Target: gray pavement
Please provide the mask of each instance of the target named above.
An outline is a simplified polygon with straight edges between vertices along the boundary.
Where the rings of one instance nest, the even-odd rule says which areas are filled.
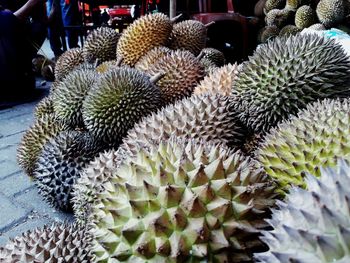
[[[31,179],[22,172],[16,161],[16,153],[17,147],[24,133],[30,126],[33,122],[34,118],[33,113],[35,105],[39,102],[39,98],[36,101],[16,106],[8,109],[0,110],[0,246],[5,245],[8,239],[20,234],[25,231],[38,227],[42,227],[43,225],[66,220],[72,220],[72,215],[63,213],[54,209],[44,202],[38,193],[36,187]]]

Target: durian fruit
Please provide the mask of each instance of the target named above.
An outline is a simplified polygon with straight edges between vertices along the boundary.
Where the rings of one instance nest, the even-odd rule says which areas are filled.
[[[82,49],[80,48],[75,48],[68,50],[62,54],[59,58],[56,63],[55,70],[55,80],[58,81],[62,80],[66,75],[76,67],[84,62],[84,59],[82,53]]]
[[[277,38],[258,48],[249,61],[245,62],[232,91],[234,107],[241,112],[240,116],[244,123],[255,132],[267,131],[280,121],[287,118],[290,114],[294,114],[300,109],[305,107],[307,103],[328,97],[348,96],[350,92],[350,60],[345,54],[343,48],[332,40],[313,34],[302,35],[298,34],[294,36]]]
[[[194,20],[185,20],[174,25],[169,40],[170,44],[169,47],[175,50],[178,49],[187,50],[197,56],[206,45],[207,31],[207,27],[202,22]]]
[[[325,100],[311,104],[297,115],[279,125],[268,133],[260,145],[256,155],[268,175],[278,182],[281,191],[287,191],[291,185],[295,185],[305,187],[304,177],[306,173],[310,173],[316,176],[320,176],[320,167],[334,166],[338,157],[344,158],[350,161],[350,103],[349,99],[335,100],[325,99]]]
[[[265,2],[264,9],[264,14],[266,14],[270,11],[274,9],[282,9],[284,8],[286,4],[286,0],[268,0]]]
[[[285,9],[290,10],[296,11],[300,6],[306,5],[310,4],[310,0],[286,0],[286,5]]]
[[[294,12],[290,10],[284,9],[283,10],[277,9],[273,9],[266,15],[265,20],[266,26],[276,26],[279,28],[281,28],[285,26],[294,22]]]
[[[207,76],[196,86],[194,90],[194,94],[213,94],[211,95],[220,94],[226,96],[230,96],[232,88],[237,77],[238,73],[238,68],[237,64],[228,64],[219,68],[215,69]]]
[[[161,13],[156,13],[154,14],[150,14],[143,16],[136,20],[124,30],[118,42],[117,49],[117,57],[123,59],[123,63],[130,66],[134,66],[136,62],[150,50],[155,47],[165,45],[171,33],[172,29],[172,21],[165,15]]]
[[[100,149],[90,134],[86,132],[74,131],[65,131],[60,133],[45,144],[37,162],[37,165],[34,171],[35,182],[39,189],[39,192],[49,204],[64,211],[71,211],[72,207],[71,199],[72,197],[72,188],[78,178],[80,177],[80,173],[85,166],[97,155]]]
[[[119,67],[121,62],[122,61],[113,60],[109,60],[111,61],[106,61],[102,63],[96,67],[96,72],[100,74],[102,74],[106,72],[112,68]]]
[[[199,61],[199,62],[204,70],[204,76],[206,76],[210,74],[211,74],[212,71],[218,68],[215,63],[211,60],[205,57],[202,57]]]
[[[223,53],[221,51],[214,48],[205,48],[201,50],[201,54],[202,52],[204,54],[202,58],[200,59],[207,59],[213,62],[217,67],[221,67],[225,65],[225,57]]]
[[[50,226],[46,225],[43,227],[28,231],[8,242],[4,247],[0,247],[0,262],[7,263],[14,263],[16,262],[27,263],[31,262],[36,263],[57,263],[61,262],[70,263],[87,263],[92,262],[88,245],[91,239],[86,228],[79,227],[75,224],[61,223],[55,223]]]
[[[313,175],[308,175],[306,179],[307,190],[295,187],[291,189],[284,202],[278,202],[278,209],[274,209],[272,217],[268,222],[274,230],[268,231],[264,231],[262,239],[269,247],[269,251],[255,255],[259,261],[268,263],[291,262],[318,262],[322,263],[339,262],[350,262],[350,242],[349,238],[350,226],[350,206],[348,201],[350,198],[350,169],[349,164],[343,161],[339,161],[336,169],[321,169],[321,179],[316,179]]]
[[[139,70],[144,71],[146,71],[150,69],[157,61],[165,56],[170,53],[171,50],[169,48],[162,46],[158,46],[160,47],[156,47],[147,52],[144,56],[141,57],[135,65],[134,67]]]
[[[97,262],[237,262],[252,262],[251,252],[261,249],[261,244],[258,238],[259,229],[265,227],[265,219],[268,215],[268,207],[273,205],[275,196],[273,185],[260,170],[256,162],[237,152],[233,153],[225,147],[203,143],[189,142],[180,142],[172,140],[153,147],[150,151],[140,150],[137,156],[126,161],[111,179],[104,184],[105,191],[98,195],[98,202],[93,206],[92,235],[92,250]]]
[[[85,98],[88,92],[96,81],[97,77],[95,71],[91,70],[77,69],[67,75],[66,78],[59,83],[51,94],[52,98],[54,111],[57,117],[63,122],[69,126],[73,128],[78,127],[84,127],[83,120],[81,109]]]
[[[279,35],[279,37],[286,36],[295,35],[300,32],[301,32],[301,29],[300,29],[294,25],[288,25],[284,27],[280,30]]]
[[[45,143],[51,138],[55,136],[62,131],[67,130],[67,126],[58,121],[52,116],[49,114],[41,117],[37,119],[35,123],[26,131],[18,147],[17,152],[17,161],[19,165],[24,171],[28,176],[33,176],[33,170],[35,169],[37,160],[40,154]]]
[[[41,100],[39,102],[36,106],[34,111],[34,115],[36,119],[39,119],[45,116],[46,115],[54,115],[54,110],[53,105],[52,96],[48,96],[46,97],[45,97]]]
[[[325,26],[324,25],[320,23],[316,23],[316,24],[309,26],[308,29],[317,30],[317,31],[326,30]]]
[[[152,76],[162,72],[163,76],[156,84],[160,89],[163,95],[164,99],[166,103],[172,103],[184,97],[192,96],[191,95],[195,87],[204,76],[204,70],[198,59],[191,53],[188,51],[175,50],[177,51],[172,51],[161,58],[151,67],[145,72],[151,76]]]
[[[119,34],[115,30],[108,27],[99,27],[91,32],[87,37],[82,52],[85,61],[94,63],[97,59],[99,63],[107,61],[112,60],[116,58],[116,53],[117,43],[119,38]]]
[[[317,6],[316,10],[317,16],[320,22],[327,28],[329,28],[336,25],[341,22],[345,17],[346,13],[345,12],[345,1],[343,0],[320,0]]]
[[[103,142],[110,144],[112,146],[117,146],[130,128],[143,117],[156,110],[163,105],[162,95],[158,87],[153,84],[152,80],[145,74],[135,69],[123,67],[121,68],[114,68],[103,74],[89,91],[84,101],[82,110],[84,123],[87,129]]]
[[[255,157],[255,155],[259,148],[261,143],[263,140],[265,134],[263,133],[254,133],[248,135],[246,140],[242,148],[241,147],[242,152],[243,152],[248,155],[251,156]]]
[[[295,25],[299,28],[301,29],[306,28],[316,23],[317,22],[317,18],[316,13],[314,9],[307,5],[302,5],[304,6],[299,7],[295,15]]]
[[[260,43],[264,43],[271,39],[272,39],[279,35],[280,30],[277,26],[273,25],[271,26],[266,26],[259,31],[258,38],[258,42]]]

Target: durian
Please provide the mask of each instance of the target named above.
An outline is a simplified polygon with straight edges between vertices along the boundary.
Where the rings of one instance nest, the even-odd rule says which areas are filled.
[[[120,62],[116,60],[109,60],[111,61],[106,61],[102,63],[96,67],[96,72],[102,74],[106,72],[112,68],[119,67],[121,60]]]
[[[221,67],[224,66],[225,62],[225,57],[223,53],[221,51],[214,48],[205,48],[201,50],[201,54],[202,52],[204,54],[201,60],[204,59],[208,59],[214,63],[217,67]]]
[[[196,86],[194,90],[194,94],[213,94],[211,95],[220,94],[226,96],[230,96],[232,88],[234,87],[234,83],[237,78],[238,70],[237,64],[229,64],[219,68],[215,69],[207,76]]]
[[[279,37],[286,36],[295,35],[300,32],[302,32],[300,31],[302,30],[297,27],[293,25],[288,25],[284,27],[280,30],[279,35]]]
[[[309,27],[307,28],[310,29],[319,31],[322,30],[326,30],[326,29],[324,25],[320,23],[315,23],[317,24],[312,25]]]
[[[151,81],[147,75],[135,69],[127,68],[113,68],[101,76],[95,84],[89,91],[83,103],[83,117],[86,128],[102,141],[113,146],[117,146],[130,128],[143,117],[158,109],[163,104],[161,92]]]
[[[199,62],[204,70],[204,76],[205,76],[209,75],[212,71],[218,68],[215,63],[211,60],[205,57],[202,57],[199,61]]]
[[[156,63],[145,72],[152,76],[162,72],[163,76],[156,84],[160,89],[165,99],[166,103],[172,103],[184,97],[192,96],[191,95],[195,87],[204,76],[204,70],[198,59],[191,53],[188,51],[175,50],[177,51],[172,51],[168,54],[159,59],[157,63]]]
[[[345,1],[343,0],[320,0],[317,6],[316,10],[317,16],[320,22],[327,28],[329,28],[336,25],[341,22],[345,17]]]
[[[17,152],[17,161],[19,165],[24,171],[28,176],[33,176],[33,171],[35,168],[38,157],[41,152],[44,145],[49,139],[55,136],[62,131],[67,130],[67,126],[61,123],[54,117],[49,114],[41,117],[37,119],[35,123],[26,131],[18,147]]]
[[[143,16],[135,21],[124,30],[118,42],[117,49],[117,57],[123,59],[123,63],[130,66],[134,66],[137,61],[150,50],[155,47],[165,45],[171,33],[172,29],[172,21],[165,15],[161,13],[156,13]]]
[[[260,43],[264,43],[271,39],[272,39],[279,35],[280,30],[277,26],[273,25],[271,26],[266,26],[259,31],[258,38],[258,42]]]
[[[285,9],[287,10],[291,10],[295,11],[301,6],[310,4],[310,0],[286,0],[286,5]]]
[[[37,165],[34,171],[35,182],[39,189],[39,192],[49,204],[64,211],[71,211],[72,207],[71,199],[72,195],[72,188],[76,181],[80,177],[80,173],[85,166],[97,155],[100,149],[90,134],[86,132],[74,131],[66,131],[60,133],[45,144],[41,153],[38,158]]]
[[[267,26],[275,26],[279,28],[281,28],[294,21],[294,12],[289,10],[283,9],[284,10],[277,9],[273,9],[266,15],[265,20]]]
[[[287,191],[290,185],[305,186],[304,177],[306,173],[310,173],[316,176],[320,176],[320,167],[333,166],[336,164],[336,158],[341,157],[350,160],[350,102],[348,99],[336,100],[325,99],[325,100],[311,104],[297,115],[279,125],[268,133],[261,144],[256,154],[257,158],[264,168],[267,174],[277,181],[282,191]]]
[[[174,50],[178,49],[187,50],[197,56],[206,45],[207,31],[207,27],[202,22],[194,20],[185,20],[174,25],[171,33],[169,43],[170,41],[170,48],[174,49]]]
[[[306,179],[307,190],[295,187],[290,189],[290,192],[284,202],[278,202],[279,209],[274,209],[272,217],[268,222],[274,230],[263,232],[262,240],[269,246],[269,251],[261,254],[256,254],[256,259],[266,263],[293,262],[318,262],[322,263],[341,262],[350,262],[350,242],[349,238],[350,232],[350,207],[349,203],[350,195],[350,165],[340,160],[336,169],[321,169],[321,179],[316,179],[313,175],[308,175]]]
[[[55,70],[55,80],[58,81],[62,80],[66,75],[76,67],[81,64],[84,63],[84,59],[82,53],[82,49],[80,48],[74,48],[69,50],[68,50],[62,54],[59,58],[56,63]]]
[[[285,119],[291,114],[295,114],[300,109],[305,107],[307,103],[329,97],[350,96],[350,59],[346,56],[342,47],[333,40],[327,39],[313,34],[302,35],[298,34],[294,36],[276,38],[264,45],[260,45],[252,57],[244,63],[232,91],[234,107],[241,112],[240,118],[255,132],[267,131],[281,120]]]
[[[264,14],[266,14],[270,11],[274,9],[282,9],[284,8],[286,4],[286,0],[266,0],[264,7]]]
[[[96,81],[97,77],[95,72],[91,70],[86,70],[76,69],[68,74],[56,87],[54,91],[51,93],[53,104],[54,111],[57,117],[63,122],[69,126],[73,128],[78,127],[83,127],[83,120],[81,110],[83,102],[88,92]]]
[[[53,103],[52,98],[51,96],[46,96],[48,97],[45,97],[37,104],[35,108],[34,115],[36,119],[40,119],[40,118],[45,116],[46,115],[54,115]]]
[[[316,13],[314,9],[307,5],[303,5],[305,6],[301,6],[296,12],[295,17],[295,25],[299,28],[301,29],[306,28],[316,23],[317,21]]]
[[[170,53],[171,50],[169,48],[162,46],[158,46],[160,47],[156,47],[147,52],[144,56],[141,57],[135,65],[135,68],[142,71],[147,71],[151,68],[152,68],[155,63],[157,63],[158,60]]]
[[[273,185],[266,178],[255,161],[238,153],[233,153],[225,147],[202,143],[189,142],[187,143],[170,140],[152,148],[150,152],[141,150],[137,156],[126,161],[109,181],[104,184],[105,191],[98,195],[98,202],[93,206],[92,235],[92,250],[97,262],[237,262],[251,262],[251,252],[261,249],[261,244],[258,238],[259,230],[265,226],[264,218],[268,216],[268,207],[274,204]]]
[[[119,34],[113,29],[106,27],[99,27],[91,32],[87,37],[82,52],[85,61],[94,63],[97,59],[99,63],[107,61],[112,60],[116,58],[116,53],[117,43],[119,38]]]
[[[87,263],[91,262],[90,250],[88,246],[90,239],[87,229],[83,228],[79,228],[76,224],[61,223],[57,223],[50,226],[47,225],[42,228],[38,228],[28,231],[8,242],[5,246],[0,248],[0,262],[7,263],[21,262],[22,263],[57,263],[61,262],[68,263]]]

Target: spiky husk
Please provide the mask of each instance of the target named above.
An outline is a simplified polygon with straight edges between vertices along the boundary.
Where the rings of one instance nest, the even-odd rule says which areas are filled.
[[[204,69],[204,76],[205,76],[209,75],[212,71],[218,68],[215,63],[211,60],[205,57],[204,57],[199,60],[199,61],[201,65]]]
[[[90,240],[88,232],[85,228],[80,228],[75,224],[61,223],[63,224],[54,224],[50,226],[47,225],[43,227],[28,231],[8,242],[5,246],[0,248],[0,261],[4,263],[11,263],[18,262],[27,263],[31,262],[36,263],[57,263],[61,262],[70,263],[87,263],[91,262],[90,251],[88,247]]]
[[[284,27],[280,30],[279,35],[279,37],[286,36],[296,35],[298,33],[302,31],[297,27],[293,25],[288,25]]]
[[[76,67],[81,64],[84,63],[84,59],[82,53],[82,49],[80,48],[74,48],[69,50],[68,50],[62,54],[59,58],[56,63],[55,70],[55,80],[58,81],[62,80],[66,75]]]
[[[276,128],[271,130],[266,136],[257,153],[257,158],[262,164],[267,174],[277,181],[282,191],[286,191],[292,185],[305,186],[304,179],[305,173],[310,173],[316,176],[320,175],[319,167],[334,166],[336,157],[341,157],[350,160],[350,133],[350,103],[349,99],[335,100],[326,99],[312,104],[295,116],[281,124]]]
[[[147,52],[144,56],[143,55],[135,65],[135,68],[142,71],[147,71],[160,59],[170,53],[171,50],[170,49],[166,47],[160,46],[161,47],[156,47]]]
[[[187,50],[197,56],[206,45],[207,29],[205,25],[202,22],[194,20],[187,20],[178,23],[174,25],[171,33],[169,43],[170,41],[170,48],[175,49]]]
[[[307,28],[310,29],[319,31],[323,30],[327,30],[326,29],[324,25],[320,23],[315,23],[317,24],[312,25],[309,27]]]
[[[90,134],[85,132],[73,131],[64,131],[53,138],[46,143],[38,159],[37,165],[34,171],[35,182],[39,189],[39,192],[50,205],[65,211],[72,211],[72,206],[71,200],[72,194],[72,188],[76,181],[80,177],[80,173],[85,166],[96,156],[100,149]]]
[[[191,53],[188,51],[175,50],[177,51],[172,51],[161,58],[151,67],[145,72],[151,75],[155,75],[159,73],[163,73],[164,75],[156,84],[160,89],[167,104],[168,103],[172,103],[176,101],[185,97],[191,96],[194,88],[204,76],[204,70],[198,59]]]
[[[290,10],[282,9],[284,10],[274,9],[267,13],[267,14],[265,18],[265,22],[267,26],[275,26],[279,28],[281,28],[285,26],[294,22],[294,12]]]
[[[275,38],[279,34],[280,30],[277,26],[273,25],[274,26],[266,26],[259,31],[258,38],[258,42],[260,43],[264,43],[271,39]]]
[[[267,263],[292,262],[318,262],[322,263],[333,262],[350,262],[350,217],[349,213],[350,209],[349,201],[350,197],[350,168],[348,164],[343,161],[339,161],[337,169],[321,169],[321,178],[317,179],[311,175],[306,178],[306,182],[308,190],[304,190],[300,188],[292,188],[289,193],[285,202],[278,202],[279,209],[273,210],[272,220],[267,220],[274,230],[263,232],[262,240],[269,246],[270,251],[260,254],[256,254],[256,258]]]
[[[221,67],[224,66],[225,62],[225,58],[224,54],[221,51],[214,48],[205,48],[200,51],[204,54],[204,55],[202,59],[201,60],[206,58],[213,62],[217,67]]]
[[[295,11],[301,6],[310,4],[310,0],[286,0],[286,5],[285,9],[289,10],[293,10]]]
[[[134,66],[135,63],[150,50],[155,47],[160,46],[164,46],[169,38],[172,28],[172,23],[169,18],[165,15],[161,13],[156,13],[143,16],[136,20],[130,25],[127,28],[122,34],[119,40],[117,47],[117,57],[123,58],[123,63],[130,66]]]
[[[54,113],[53,103],[52,98],[51,96],[46,96],[48,97],[45,97],[41,100],[40,101],[35,108],[34,113],[35,118],[38,119],[45,116],[46,115],[53,115]]]
[[[194,90],[194,94],[198,95],[201,94],[212,94],[210,95],[220,94],[226,96],[230,96],[232,88],[234,87],[234,83],[237,78],[238,68],[237,64],[229,64],[219,68],[215,69],[199,83]]]
[[[346,14],[345,11],[345,1],[343,0],[320,0],[317,6],[316,10],[317,16],[320,22],[327,28],[329,28],[338,24],[344,19]]]
[[[238,153],[233,153],[225,147],[195,142],[181,142],[170,140],[152,148],[150,152],[141,150],[136,157],[129,159],[104,186],[106,190],[98,195],[98,201],[93,208],[94,215],[91,232],[93,239],[92,251],[96,257],[96,261],[159,262],[198,261],[202,260],[212,262],[244,262],[251,261],[251,252],[262,247],[258,237],[258,229],[265,226],[264,218],[268,215],[268,209],[274,202],[273,186],[259,168],[256,162]]]
[[[274,9],[282,9],[284,8],[286,4],[286,0],[267,0],[265,3],[264,7],[263,11],[264,9],[264,14],[266,14],[270,11]]]
[[[50,114],[37,119],[35,123],[26,131],[18,147],[17,152],[17,161],[19,165],[24,171],[28,176],[33,176],[33,172],[36,166],[36,163],[44,145],[48,140],[55,136],[60,132],[68,129],[68,127],[60,122],[53,116]]]
[[[117,146],[130,128],[143,117],[158,109],[163,104],[162,95],[159,89],[152,83],[147,75],[135,69],[127,68],[114,68],[103,74],[88,93],[83,103],[83,117],[86,127],[100,140],[113,146]]]
[[[295,15],[295,25],[299,28],[301,29],[306,28],[316,23],[317,22],[317,18],[316,13],[314,9],[307,5],[305,5],[300,7],[299,7]]]
[[[290,115],[305,107],[307,103],[320,99],[330,97],[348,96],[350,92],[350,59],[345,54],[343,48],[332,40],[313,34],[302,35],[298,34],[294,36],[277,38],[259,47],[249,61],[245,62],[232,91],[234,107],[240,111],[242,120],[253,130],[257,132],[266,131]]]
[[[63,122],[72,128],[84,126],[83,121],[82,113],[81,111],[83,102],[88,92],[95,82],[96,82],[97,78],[96,72],[92,70],[76,69],[71,72],[57,85],[55,89],[51,94],[53,102],[54,111],[57,117]]]
[[[109,60],[111,61],[106,61],[102,63],[96,67],[96,72],[102,74],[106,72],[112,68],[117,67],[118,67],[118,63],[117,60]]]
[[[116,53],[117,43],[119,38],[119,34],[113,29],[106,27],[101,27],[94,30],[88,35],[83,48],[83,56],[86,61],[91,62],[95,62],[97,59],[100,63],[111,60],[116,58]]]

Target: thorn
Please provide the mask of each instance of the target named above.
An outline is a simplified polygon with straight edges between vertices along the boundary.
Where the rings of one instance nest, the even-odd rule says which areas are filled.
[[[179,18],[182,17],[183,14],[179,14],[179,15],[174,17],[171,19],[170,20],[171,23],[176,23]]]
[[[154,84],[166,75],[164,74],[166,73],[160,72],[150,78],[150,82]]]

